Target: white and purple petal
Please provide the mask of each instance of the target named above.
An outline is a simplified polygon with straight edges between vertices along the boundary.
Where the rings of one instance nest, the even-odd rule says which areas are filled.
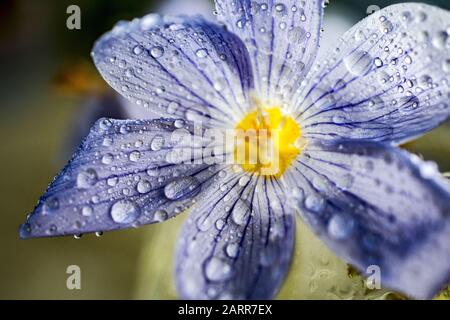
[[[449,53],[450,43],[449,30],[450,13],[442,9],[424,4],[407,3],[390,6],[367,17],[347,32],[333,51],[319,64],[313,70],[296,97],[297,102],[294,108],[302,127],[305,136],[324,139],[343,138],[367,139],[390,142],[398,144],[412,139],[436,127],[450,116],[450,57]]]
[[[210,166],[204,163],[201,152],[193,152],[195,147],[187,140],[193,131],[193,126],[181,120],[172,120],[166,119],[133,121],[101,119],[96,124],[73,158],[51,184],[38,203],[34,211],[20,229],[20,238],[27,238],[72,235],[122,229],[164,221],[182,212],[194,203],[195,199],[209,179],[219,172],[216,166]],[[197,143],[198,148],[202,148],[202,144]]]
[[[234,173],[230,168],[219,173],[215,182],[199,198],[198,205],[194,208],[184,226],[178,243],[175,274],[177,287],[182,298],[193,299],[270,299],[274,297],[282,283],[290,263],[294,242],[295,221],[291,210],[284,206],[283,192],[277,181],[251,176],[244,173]]]
[[[246,48],[241,40],[221,27],[208,22],[200,17],[162,17],[158,15],[149,15],[131,22],[119,23],[112,31],[100,38],[93,50],[93,58],[98,69],[107,82],[125,97],[161,115],[201,122],[206,125],[223,127],[234,123],[244,114],[244,110],[249,103],[249,91],[253,86],[253,78]]]
[[[375,142],[355,140],[343,140],[311,144],[285,178],[298,186],[293,197],[301,212],[301,216],[322,240],[340,257],[355,266],[364,273],[373,265],[379,266],[381,273],[381,285],[386,288],[395,289],[415,298],[430,298],[450,280],[450,184],[438,172],[433,164],[422,162],[419,158],[399,149]]]
[[[239,36],[245,43],[249,52],[255,76],[255,83],[260,99],[271,100],[289,101],[292,92],[308,73],[318,52],[323,11],[323,0],[310,0],[306,1],[294,0],[284,0],[259,2],[247,0],[216,0],[216,9],[220,21],[226,25],[229,30]]]

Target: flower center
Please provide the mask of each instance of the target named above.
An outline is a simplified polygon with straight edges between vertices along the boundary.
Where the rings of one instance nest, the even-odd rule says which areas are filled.
[[[301,152],[304,146],[301,134],[301,128],[292,117],[284,115],[279,107],[267,107],[269,108],[258,107],[258,109],[249,113],[239,122],[235,128],[235,138],[234,159],[235,163],[240,165],[245,171],[257,173],[264,176],[268,176],[281,177],[284,172]]]

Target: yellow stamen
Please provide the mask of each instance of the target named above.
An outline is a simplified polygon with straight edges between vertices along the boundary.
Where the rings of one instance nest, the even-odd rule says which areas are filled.
[[[281,177],[287,168],[291,165],[293,161],[301,152],[304,146],[301,142],[301,131],[300,127],[292,117],[284,115],[279,107],[274,107],[264,108],[259,104],[257,104],[257,109],[247,114],[236,126],[236,144],[234,152],[234,160],[238,164],[246,171],[253,172],[266,176]]]

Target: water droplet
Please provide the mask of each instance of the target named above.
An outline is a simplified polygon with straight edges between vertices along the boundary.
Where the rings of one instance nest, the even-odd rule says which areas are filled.
[[[140,157],[141,157],[141,153],[138,151],[134,151],[130,153],[129,158],[130,161],[135,162],[139,161]]]
[[[88,217],[92,215],[93,214],[93,210],[92,207],[88,206],[84,206],[81,210],[82,215]]]
[[[333,238],[337,240],[343,240],[348,238],[352,234],[355,225],[354,220],[350,217],[343,214],[337,213],[332,216],[329,222],[327,228],[329,235]]]
[[[236,243],[230,243],[226,246],[225,250],[226,254],[231,258],[236,258],[238,256],[239,250],[239,245]]]
[[[250,177],[245,175],[246,176],[241,177],[239,180],[239,184],[240,186],[244,186],[248,184],[247,183],[252,179]]]
[[[150,146],[153,151],[158,151],[162,149],[164,145],[165,141],[163,136],[155,136],[152,140]]]
[[[281,3],[277,4],[275,6],[275,11],[278,13],[283,13],[286,9],[285,5]]]
[[[167,108],[167,112],[170,114],[174,114],[180,106],[181,105],[177,102],[173,101],[169,103]]]
[[[164,189],[164,193],[167,198],[171,200],[176,200],[193,197],[200,191],[200,183],[197,178],[193,177],[181,177],[166,185]]]
[[[314,212],[319,213],[323,210],[325,203],[324,205],[324,200],[320,197],[316,195],[310,195],[306,197],[304,201],[305,205],[306,208]]]
[[[98,180],[97,172],[93,169],[87,169],[87,170],[80,172],[77,176],[77,181],[76,179],[77,186],[78,188],[83,189],[87,189],[95,185]]]
[[[306,30],[301,27],[292,27],[294,28],[290,28],[288,32],[288,39],[292,42],[298,44],[300,44],[304,42],[306,38]]]
[[[216,227],[218,231],[222,230],[225,225],[225,223],[223,219],[218,219],[215,224]]]
[[[114,159],[114,156],[113,155],[108,153],[109,154],[105,154],[102,158],[102,163],[106,165],[108,165],[112,163]]]
[[[167,220],[169,215],[168,214],[165,210],[159,210],[154,213],[154,221],[158,222],[162,222]]]
[[[372,64],[372,58],[367,52],[361,51],[356,51],[344,58],[344,63],[349,72],[353,74],[355,76],[361,76],[367,72],[368,71],[369,71]]]
[[[53,198],[47,198],[44,203],[43,209],[43,213],[46,214],[47,214],[58,209],[59,209],[59,199],[55,197],[51,197]]]
[[[232,221],[238,225],[244,225],[247,223],[250,213],[250,209],[246,202],[240,199],[238,199],[233,209],[232,214]]]
[[[212,257],[209,261],[207,261],[205,270],[206,276],[210,281],[223,281],[227,280],[231,277],[232,273],[231,270],[232,272],[231,266],[225,261],[216,257]]]
[[[412,60],[411,56],[407,55],[404,60],[405,63],[408,64],[412,64]]]
[[[119,179],[117,178],[119,177],[114,176],[109,178],[108,177],[107,182],[108,186],[111,186],[112,187],[117,185]]]
[[[144,179],[140,181],[139,182],[137,185],[137,191],[142,194],[145,194],[151,191],[151,183],[147,180]]]
[[[236,23],[237,28],[242,29],[245,27],[246,23],[246,21],[244,17],[243,19],[239,19]]]
[[[133,53],[137,55],[140,55],[143,51],[143,50],[142,46],[138,45],[139,46],[135,46],[133,50]]]
[[[206,49],[200,49],[196,51],[196,56],[200,58],[204,58],[208,56],[208,50]]]
[[[182,129],[185,124],[185,122],[183,120],[179,119],[180,120],[176,120],[174,123],[175,128]]]
[[[449,73],[450,73],[450,59],[448,59],[444,61],[442,65],[442,68],[444,72]]]
[[[393,31],[394,27],[391,21],[386,18],[387,17],[381,16],[380,19],[380,28],[383,33],[389,33]]]
[[[101,120],[99,125],[102,130],[107,130],[112,126],[112,122],[108,119],[105,119]]]
[[[153,47],[150,52],[151,56],[155,58],[159,58],[163,56],[164,54],[164,50],[162,47],[158,46],[155,46],[157,47]]]
[[[139,218],[140,214],[140,209],[137,204],[131,201],[125,200],[118,200],[111,208],[110,214],[114,222],[121,224],[128,224],[133,222]]]
[[[383,61],[378,57],[374,59],[374,62],[375,66],[379,68],[383,66]]]

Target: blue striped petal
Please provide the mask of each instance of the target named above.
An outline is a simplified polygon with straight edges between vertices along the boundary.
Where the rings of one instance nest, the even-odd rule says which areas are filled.
[[[20,238],[27,238],[72,235],[121,229],[159,222],[173,217],[192,205],[206,182],[218,172],[214,166],[179,161],[199,158],[196,153],[186,153],[186,144],[180,142],[172,133],[181,128],[187,132],[193,132],[193,127],[182,120],[161,120],[132,121],[101,119],[96,124],[73,158],[50,185],[33,212],[20,229]]]
[[[235,173],[230,170],[225,170],[218,174],[217,181],[208,188],[199,200],[199,205],[194,208],[183,228],[179,241],[176,256],[176,268],[175,272],[177,288],[182,298],[193,299],[271,299],[276,294],[284,278],[290,262],[294,243],[294,217],[290,210],[285,209],[280,185],[274,180],[247,176],[243,173]]]
[[[317,143],[310,146],[290,172],[288,179],[298,187],[295,191],[297,205],[300,207],[302,217],[322,240],[339,256],[356,267],[366,275],[370,266],[379,266],[381,273],[381,286],[400,291],[414,298],[430,298],[450,280],[450,185],[438,172],[434,164],[422,162],[419,158],[399,149],[375,142],[352,140]]]
[[[450,57],[448,53],[450,46],[448,23],[450,16],[449,12],[429,5],[408,3],[390,6],[369,16],[347,32],[336,47],[305,81],[305,85],[296,98],[297,103],[296,112],[304,130],[305,136],[321,138],[360,138],[392,142],[396,144],[408,141],[436,127],[450,116],[450,106],[448,102],[450,95]]]
[[[156,15],[149,15],[140,19],[136,19],[131,22],[121,22],[110,32],[101,37],[93,49],[93,59],[104,79],[115,89],[128,99],[161,115],[190,120],[217,127],[232,124],[244,114],[249,102],[249,91],[253,85],[253,78],[246,48],[241,40],[221,27],[206,21],[200,17],[163,17]]]
[[[284,0],[259,2],[248,0],[216,0],[216,7],[219,19],[226,25],[228,29],[240,37],[245,43],[249,51],[255,75],[255,84],[258,89],[260,99],[291,101],[290,97],[298,84],[302,81],[312,66],[318,51],[323,11],[323,0],[310,0],[306,1],[294,0]]]

